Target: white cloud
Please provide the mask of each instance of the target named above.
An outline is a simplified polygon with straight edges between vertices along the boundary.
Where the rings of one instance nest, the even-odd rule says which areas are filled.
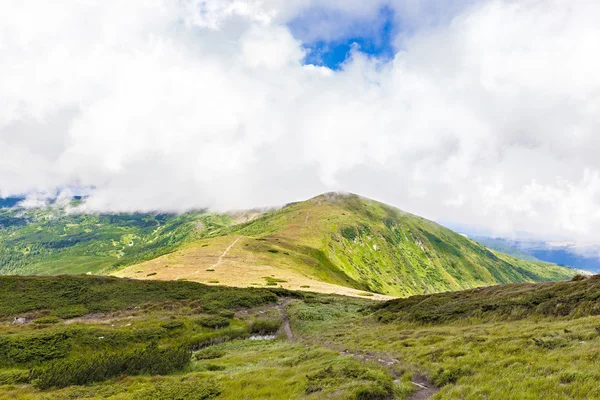
[[[412,35],[401,34],[394,62],[382,63],[355,50],[340,72],[302,64],[302,38],[294,37],[284,24],[324,4],[310,1],[92,1],[8,1],[0,7],[0,194],[36,191],[44,192],[71,185],[97,187],[87,206],[93,209],[116,210],[186,209],[205,205],[222,209],[279,204],[330,190],[352,191],[376,198],[430,218],[485,226],[500,232],[529,231],[545,236],[590,239],[600,234],[600,159],[596,154],[600,144],[600,58],[596,48],[600,38],[600,4],[583,1],[488,1],[470,6],[468,1],[452,2],[452,19],[432,2],[327,2],[327,6],[345,16],[340,31],[358,15],[375,15],[383,3],[392,7],[409,23]],[[330,22],[315,35],[332,35]]]

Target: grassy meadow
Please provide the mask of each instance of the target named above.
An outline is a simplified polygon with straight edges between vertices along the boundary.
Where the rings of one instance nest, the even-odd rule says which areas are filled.
[[[577,278],[572,281],[537,284],[516,284],[383,301],[289,291],[278,288],[227,288],[182,281],[143,281],[93,276],[28,277],[0,276],[0,399],[21,399],[409,399],[420,393],[415,381],[440,389],[433,399],[584,399],[600,397],[600,324],[600,278]]]

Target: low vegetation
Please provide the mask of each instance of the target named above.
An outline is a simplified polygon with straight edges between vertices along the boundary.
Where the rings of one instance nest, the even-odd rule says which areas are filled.
[[[411,381],[428,379],[427,385],[441,388],[433,399],[541,399],[577,399],[600,398],[600,374],[596,373],[600,360],[600,311],[597,306],[600,295],[600,277],[577,277],[571,281],[535,284],[523,283],[400,299],[380,303],[368,298],[353,298],[288,291],[280,288],[242,289],[207,286],[191,282],[158,282],[84,276],[52,277],[0,277],[0,398],[27,399],[238,399],[241,392],[247,399],[409,399],[418,389]],[[289,323],[294,335],[290,341],[282,333]]]

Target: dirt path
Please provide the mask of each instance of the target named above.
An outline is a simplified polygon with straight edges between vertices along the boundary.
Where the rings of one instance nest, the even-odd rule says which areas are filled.
[[[294,341],[294,334],[290,326],[290,322],[289,317],[286,311],[286,306],[290,303],[291,299],[284,299],[277,307],[283,318],[283,321],[281,329],[285,334],[289,341]]]
[[[217,261],[212,267],[213,268],[217,267],[221,264],[223,259],[231,249],[241,238],[242,237],[238,237],[234,242],[229,245],[219,257]]]
[[[368,353],[355,353],[344,350],[339,354],[371,362],[375,362],[381,365],[387,369],[394,378],[397,383],[400,378],[392,366],[399,362],[398,359],[385,357]],[[428,400],[440,390],[429,380],[425,377],[420,375],[414,375],[411,382],[418,389],[408,400]],[[287,313],[286,308],[291,301],[291,299],[285,299],[276,306],[283,318],[283,322],[281,330],[285,333],[288,340],[293,341],[295,337],[290,325],[289,317]]]

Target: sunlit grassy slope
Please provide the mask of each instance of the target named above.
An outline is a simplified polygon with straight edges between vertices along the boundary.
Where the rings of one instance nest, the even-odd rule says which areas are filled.
[[[325,194],[303,202],[290,204],[277,211],[266,213],[254,220],[207,233],[201,240],[188,244],[182,249],[151,261],[122,270],[116,275],[149,279],[185,279],[238,286],[265,285],[265,277],[275,278],[274,284],[293,289],[308,289],[325,292],[329,289],[316,286],[326,284],[395,296],[400,296],[456,290],[503,283],[548,281],[566,279],[574,275],[574,271],[551,264],[520,260],[504,254],[493,252],[473,241],[435,223],[383,204],[354,195]]]
[[[180,215],[170,214],[89,214],[73,213],[61,208],[46,207],[36,209],[0,208],[0,274],[43,274],[52,275],[61,274],[106,273],[117,268],[153,258],[177,249],[200,232],[208,232],[231,224],[232,218],[225,215],[215,215],[203,212],[192,212]]]

